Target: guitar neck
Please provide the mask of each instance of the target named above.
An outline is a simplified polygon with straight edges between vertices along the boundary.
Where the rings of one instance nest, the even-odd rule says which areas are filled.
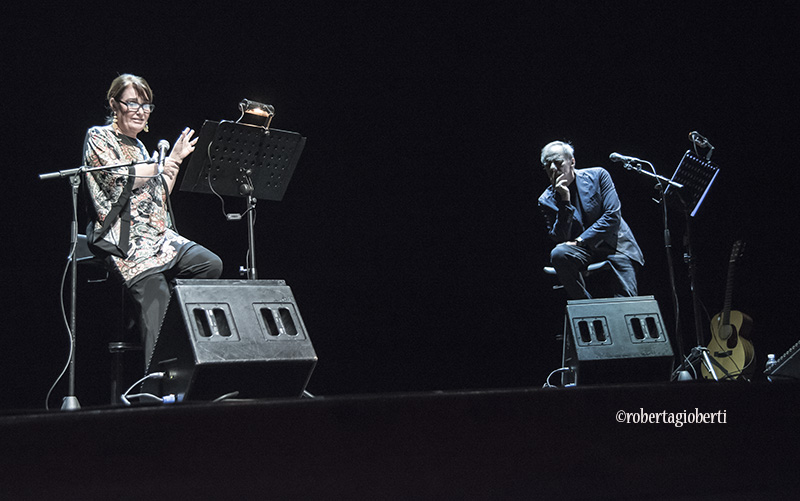
[[[722,321],[722,325],[730,325],[730,316],[732,301],[732,288],[730,285],[731,281],[731,277],[729,272],[729,285],[726,289],[724,304],[721,316]]]
[[[734,245],[730,257],[727,275],[727,280],[723,310],[721,314],[722,325],[730,325],[730,316],[732,301],[732,296],[733,290],[735,262],[740,248],[741,242],[737,241]]]

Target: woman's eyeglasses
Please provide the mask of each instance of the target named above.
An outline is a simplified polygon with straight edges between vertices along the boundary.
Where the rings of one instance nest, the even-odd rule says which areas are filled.
[[[134,101],[117,101],[121,104],[124,104],[130,111],[137,112],[141,108],[146,113],[150,113],[155,109],[155,105],[151,103],[146,103],[142,104]]]

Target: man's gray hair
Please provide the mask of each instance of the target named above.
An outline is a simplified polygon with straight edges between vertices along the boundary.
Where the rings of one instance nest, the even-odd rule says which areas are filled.
[[[560,141],[554,141],[549,143],[543,147],[541,152],[540,161],[543,164],[545,164],[545,154],[549,149],[553,147],[560,146],[565,154],[568,158],[574,158],[574,148],[568,143]]]

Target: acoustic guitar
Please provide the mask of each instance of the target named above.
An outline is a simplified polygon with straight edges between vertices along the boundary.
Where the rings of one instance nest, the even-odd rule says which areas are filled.
[[[750,375],[753,371],[754,349],[752,343],[749,339],[753,320],[747,315],[741,312],[731,310],[734,270],[736,259],[741,256],[742,245],[741,241],[736,241],[733,246],[729,262],[723,311],[717,314],[711,321],[710,327],[712,336],[708,348],[708,353],[715,373],[718,380],[731,380]],[[702,376],[706,379],[714,379],[714,377],[703,363],[701,369]]]

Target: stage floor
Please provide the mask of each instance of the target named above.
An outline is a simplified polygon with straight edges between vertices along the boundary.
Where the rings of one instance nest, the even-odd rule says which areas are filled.
[[[587,386],[562,389],[531,389],[344,396],[131,407],[105,407],[43,413],[17,413],[0,416],[0,428],[3,438],[0,495],[3,499],[54,497],[73,499],[145,498],[256,499],[617,499],[622,498],[701,499],[759,499],[775,496],[790,497],[800,486],[796,472],[800,394],[798,383],[683,383]]]

